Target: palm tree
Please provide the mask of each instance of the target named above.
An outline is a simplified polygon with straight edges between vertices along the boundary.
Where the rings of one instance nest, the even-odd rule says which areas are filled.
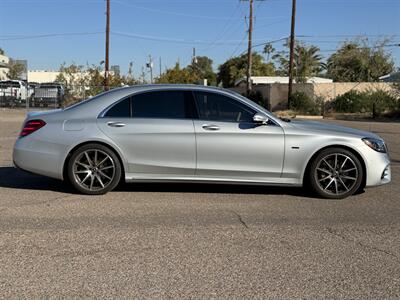
[[[322,57],[319,53],[320,49],[314,45],[308,46],[297,43],[295,50],[294,56],[295,62],[295,67],[296,81],[305,83],[308,77],[317,75],[321,73],[321,71],[325,69],[325,64],[321,62]]]
[[[270,55],[274,52],[275,52],[275,48],[273,47],[271,43],[268,43],[264,46],[263,53],[267,55],[267,58],[266,62],[269,62]]]

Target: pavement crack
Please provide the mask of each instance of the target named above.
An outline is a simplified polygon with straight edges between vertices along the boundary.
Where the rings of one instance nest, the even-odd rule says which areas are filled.
[[[326,228],[329,233],[338,237],[347,242],[350,242],[355,244],[365,249],[366,250],[370,250],[380,252],[393,257],[397,259],[399,259],[399,257],[393,253],[389,251],[373,246],[365,244],[359,241],[354,241],[356,240],[346,237],[346,236],[339,233],[330,227],[328,227]]]
[[[249,228],[245,221],[242,219],[241,215],[234,211],[232,211],[236,216],[241,224],[247,229]]]

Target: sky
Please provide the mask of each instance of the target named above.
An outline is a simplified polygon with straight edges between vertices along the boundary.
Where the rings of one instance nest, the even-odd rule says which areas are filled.
[[[137,77],[151,54],[154,61],[154,74],[158,75],[160,67],[159,62],[160,56],[162,70],[173,66],[178,60],[183,67],[191,62],[193,47],[196,47],[196,55],[206,55],[213,59],[215,69],[228,58],[245,52],[247,48],[247,18],[250,2],[235,0],[111,0],[111,20],[110,65],[120,65],[123,73],[127,72],[129,63],[133,62],[134,73]],[[62,63],[93,64],[97,65],[104,59],[105,37],[105,9],[106,5],[104,0],[0,0],[0,48],[4,49],[7,55],[15,59],[27,59],[29,70],[47,69],[58,70]],[[371,42],[387,37],[392,39],[391,43],[400,43],[400,0],[297,0],[297,10],[296,33],[298,39],[320,47],[322,55],[326,58],[344,41],[365,34]],[[285,38],[290,34],[291,0],[254,0],[254,45]],[[400,47],[387,47],[394,57],[396,65],[400,67]],[[282,41],[273,44],[276,49],[282,49]],[[253,48],[261,51],[262,47]]]

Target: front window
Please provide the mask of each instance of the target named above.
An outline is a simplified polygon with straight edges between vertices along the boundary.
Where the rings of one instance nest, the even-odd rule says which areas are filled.
[[[195,92],[195,99],[199,114],[199,118],[203,120],[208,120],[226,122],[252,122],[255,111],[243,104],[235,100],[225,96],[216,93],[202,92]]]

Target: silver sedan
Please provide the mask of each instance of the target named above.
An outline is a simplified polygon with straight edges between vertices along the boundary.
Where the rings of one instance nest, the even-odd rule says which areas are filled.
[[[222,89],[188,85],[143,85],[116,89],[67,108],[43,112],[29,112],[19,137],[15,143],[13,155],[14,164],[21,169],[70,182],[81,194],[103,194],[115,188],[122,179],[128,182],[189,182],[299,186],[308,185],[317,195],[327,198],[344,198],[364,188],[389,183],[391,179],[390,162],[384,141],[373,133],[315,122],[288,120],[281,120],[260,106],[236,93]]]

